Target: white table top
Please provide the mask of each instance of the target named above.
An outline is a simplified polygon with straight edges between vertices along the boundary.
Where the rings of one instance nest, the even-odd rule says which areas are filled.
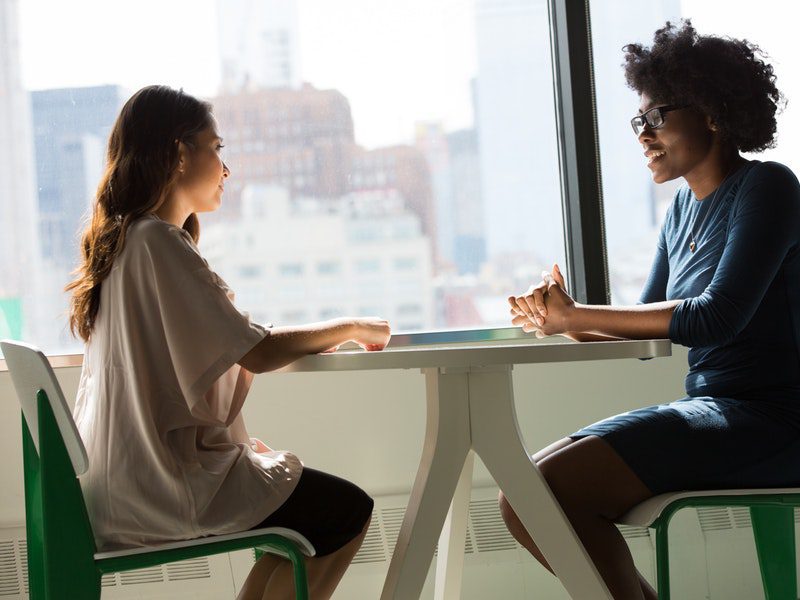
[[[529,343],[485,343],[470,345],[462,344],[390,347],[378,352],[368,352],[361,350],[343,350],[333,353],[307,356],[281,369],[280,372],[308,372],[362,370],[473,367],[518,364],[662,357],[671,355],[671,341],[666,339],[650,340],[633,340],[598,342],[552,342],[533,340]]]

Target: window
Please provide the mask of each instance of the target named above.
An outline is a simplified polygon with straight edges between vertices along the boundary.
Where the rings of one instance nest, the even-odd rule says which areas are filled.
[[[287,263],[279,265],[278,269],[280,276],[285,277],[298,277],[303,275],[304,271],[304,265],[301,263]]]
[[[234,290],[261,278],[264,286],[246,294],[265,304],[241,308],[271,317],[288,312],[290,299],[324,287],[315,281],[320,260],[349,265],[379,264],[402,271],[402,288],[415,294],[422,316],[407,322],[417,329],[507,326],[506,294],[526,288],[544,268],[564,259],[564,243],[547,4],[545,0],[497,0],[405,2],[378,0],[369,3],[369,18],[354,18],[364,5],[356,0],[170,1],[142,0],[136,9],[94,0],[11,2],[0,54],[11,73],[21,73],[0,99],[2,129],[11,133],[16,145],[4,148],[0,164],[12,189],[0,197],[0,332],[30,340],[50,352],[77,351],[82,346],[65,332],[67,297],[62,291],[76,262],[78,233],[102,169],[107,136],[122,103],[139,87],[159,81],[211,100],[224,137],[232,174],[220,212],[202,216],[201,251],[214,250],[208,260]],[[363,290],[356,278],[347,281],[341,307],[357,307],[362,294],[391,311],[393,285],[365,280]],[[192,15],[192,39],[201,40],[185,60],[186,40],[174,32],[186,30],[187,15]],[[218,243],[234,236],[242,243]]]
[[[394,266],[395,270],[400,271],[407,271],[412,270],[417,267],[417,260],[412,257],[399,257],[394,260]]]
[[[375,259],[361,259],[355,262],[355,269],[357,273],[362,274],[368,274],[375,273],[379,272],[381,268],[381,264],[379,260]]]
[[[317,273],[320,275],[331,276],[340,273],[341,269],[340,263],[332,261],[327,261],[318,263],[317,268]]]
[[[326,308],[321,310],[319,314],[319,318],[323,320],[344,316],[346,311],[340,307],[334,307],[332,308]]]
[[[263,267],[256,265],[247,265],[241,267],[239,272],[240,276],[244,279],[252,279],[264,276],[263,275]]]

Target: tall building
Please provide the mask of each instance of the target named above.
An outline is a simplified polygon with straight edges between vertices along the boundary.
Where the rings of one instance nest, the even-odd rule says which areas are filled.
[[[349,188],[350,192],[371,191],[398,192],[409,209],[419,218],[423,233],[434,241],[437,228],[437,218],[434,202],[432,179],[429,165],[423,153],[417,147],[406,145],[397,145],[367,150],[358,148],[353,154],[349,179]],[[431,252],[435,254],[435,248],[431,247]]]
[[[473,128],[447,133],[441,123],[434,122],[417,123],[415,145],[424,155],[429,167],[435,214],[435,239],[439,268],[446,270],[454,269],[459,273],[476,273],[486,258],[484,230],[484,218],[481,191],[480,165],[477,133]]]
[[[0,327],[4,334],[31,339],[40,339],[38,312],[39,262],[36,223],[37,218],[29,98],[22,86],[19,51],[19,20],[17,0],[4,0],[0,5],[0,130],[5,141],[0,146],[0,313]]]
[[[221,68],[221,91],[225,93],[272,88],[298,88],[301,80],[299,65],[298,22],[296,0],[217,0],[219,45]]]
[[[349,193],[338,199],[292,198],[285,188],[272,184],[248,184],[242,196],[242,219],[204,224],[200,247],[210,264],[235,292],[237,305],[249,311],[254,321],[281,324],[295,324],[348,315],[378,315],[391,320],[394,330],[416,330],[432,327],[434,320],[431,254],[428,239],[422,235],[418,217],[408,210],[397,192],[374,191]]]
[[[212,101],[222,136],[226,141],[225,156],[233,174],[226,186],[226,201],[229,210],[236,212],[243,187],[250,182],[272,182],[289,189],[292,194],[322,198],[339,197],[349,189],[348,176],[355,146],[353,122],[348,100],[337,90],[318,90],[307,84],[301,90],[271,89],[220,95]]]
[[[435,238],[436,256],[441,266],[446,267],[453,264],[455,260],[455,209],[453,199],[453,183],[451,171],[450,158],[446,132],[441,122],[418,122],[416,126],[414,146],[419,149],[425,157],[429,168],[433,195],[433,205],[435,216]]]
[[[420,217],[424,234],[431,235],[435,222],[429,169],[424,156],[417,148],[403,145],[366,150],[356,144],[351,110],[347,98],[336,90],[319,90],[306,83],[301,89],[270,89],[221,95],[213,100],[215,114],[226,143],[225,158],[233,174],[226,184],[226,192],[219,218],[237,219],[241,214],[241,198],[244,187],[254,183],[268,183],[286,188],[292,198],[338,199],[348,193],[366,191],[397,191],[409,208]]]
[[[450,216],[453,222],[454,246],[454,260],[460,274],[477,273],[486,259],[485,218],[481,187],[481,175],[479,145],[476,129],[464,129],[447,134],[447,144],[449,152],[453,212]]]
[[[562,214],[547,7],[547,0],[476,0],[477,78],[477,128],[480,141],[480,167],[487,253],[490,259],[509,254],[534,258],[550,262],[563,255]]]
[[[43,258],[52,264],[71,269],[77,260],[79,233],[83,220],[88,213],[102,170],[108,136],[126,96],[119,86],[108,86],[72,88],[37,91],[31,93],[38,188],[39,222]]]

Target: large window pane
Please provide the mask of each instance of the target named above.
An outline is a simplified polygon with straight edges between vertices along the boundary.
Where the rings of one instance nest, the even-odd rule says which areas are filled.
[[[374,311],[390,319],[397,331],[507,325],[506,295],[525,288],[564,254],[546,1],[542,0],[262,0],[139,1],[135,9],[98,0],[6,0],[2,5],[0,51],[9,92],[0,102],[0,117],[16,144],[3,150],[4,186],[0,204],[3,216],[0,334],[30,339],[50,352],[73,351],[81,347],[65,332],[67,297],[62,291],[76,262],[78,236],[102,168],[107,134],[124,99],[144,84],[164,83],[212,100],[232,172],[220,212],[202,216],[201,251],[237,293],[237,302],[259,320],[283,324]]]

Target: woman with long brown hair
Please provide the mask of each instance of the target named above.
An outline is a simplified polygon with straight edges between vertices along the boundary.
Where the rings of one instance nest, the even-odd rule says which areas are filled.
[[[218,209],[230,171],[221,158],[222,141],[209,104],[165,86],[149,86],[137,92],[122,109],[110,135],[106,168],[82,242],[82,263],[69,289],[72,293],[70,326],[87,344],[74,416],[89,456],[89,468],[81,483],[99,550],[147,545],[272,526],[297,530],[315,546],[317,556],[306,560],[312,597],[329,598],[364,539],[374,503],[354,484],[303,465],[292,453],[273,450],[247,434],[241,411],[253,374],[276,369],[310,353],[324,352],[352,339],[368,350],[380,350],[389,342],[389,323],[378,318],[344,318],[298,327],[262,327],[234,307],[232,293],[201,256],[196,245],[200,230],[197,213]],[[282,560],[266,554],[255,564],[240,594],[241,599],[293,598],[291,568]]]

